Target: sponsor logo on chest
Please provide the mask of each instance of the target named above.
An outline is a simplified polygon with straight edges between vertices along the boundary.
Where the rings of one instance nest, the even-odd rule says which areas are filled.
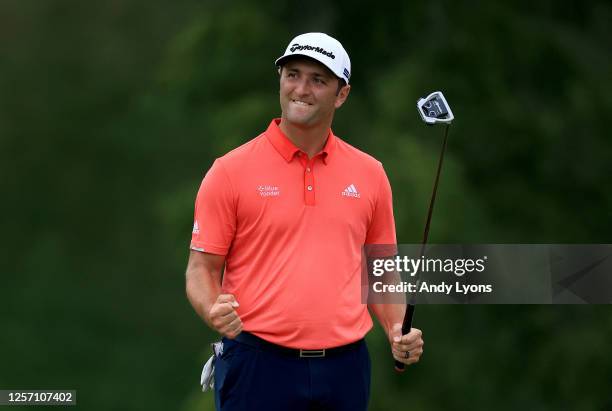
[[[278,186],[272,185],[260,185],[256,188],[258,192],[261,197],[276,197],[280,196],[280,189]]]

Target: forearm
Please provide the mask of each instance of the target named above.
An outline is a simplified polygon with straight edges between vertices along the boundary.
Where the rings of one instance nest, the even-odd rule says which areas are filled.
[[[374,313],[379,322],[387,333],[392,328],[394,324],[403,323],[406,307],[406,296],[402,294],[398,295],[388,292],[377,294],[375,299],[376,303],[372,303],[368,304],[370,311]],[[396,285],[401,283],[401,277],[398,272],[393,271],[385,274],[385,275],[379,279],[386,285]],[[371,287],[369,292],[372,292]]]
[[[386,333],[392,328],[393,324],[399,323],[403,323],[404,316],[405,314],[406,304],[388,303],[386,304],[368,304],[368,307],[372,313],[373,312]]]
[[[186,294],[191,304],[198,315],[211,327],[209,314],[211,308],[221,293],[221,274],[220,270],[211,269],[204,264],[197,263],[195,264],[189,264],[186,274]]]
[[[209,313],[213,304],[221,293],[221,286],[214,281],[210,275],[193,275],[189,278],[188,276],[186,289],[188,298],[196,313],[210,326]]]

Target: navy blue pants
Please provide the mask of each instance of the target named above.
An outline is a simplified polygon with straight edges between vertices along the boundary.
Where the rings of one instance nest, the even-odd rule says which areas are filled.
[[[351,411],[367,410],[369,397],[371,364],[365,340],[354,348],[321,358],[299,358],[223,338],[223,354],[215,359],[215,403],[218,411],[312,411],[316,410]]]

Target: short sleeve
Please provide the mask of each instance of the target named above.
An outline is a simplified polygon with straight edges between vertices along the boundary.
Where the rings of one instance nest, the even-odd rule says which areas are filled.
[[[220,160],[216,160],[205,176],[198,191],[195,203],[194,222],[190,247],[192,249],[198,251],[221,255],[226,255],[230,247],[234,237],[236,225],[236,204],[230,179]]]
[[[393,210],[392,194],[391,187],[386,174],[380,163],[380,171],[378,189],[373,216],[367,232],[365,245],[383,245],[389,247],[384,247],[390,256],[397,253],[395,224]]]

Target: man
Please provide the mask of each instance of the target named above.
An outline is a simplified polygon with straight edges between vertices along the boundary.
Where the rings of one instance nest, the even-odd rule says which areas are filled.
[[[335,136],[330,129],[335,111],[345,103],[350,91],[350,60],[342,44],[324,33],[307,33],[294,38],[276,64],[279,70],[281,118],[273,120],[265,132],[217,160],[205,176],[196,199],[194,227],[187,273],[187,295],[194,308],[209,326],[223,335],[223,353],[216,358],[215,401],[218,410],[366,410],[368,405],[370,381],[370,360],[363,337],[373,326],[366,306],[361,301],[361,249],[366,244],[396,244],[390,186],[381,163]],[[389,336],[393,357],[406,364],[416,363],[422,353],[423,342],[420,330],[413,329],[406,335],[401,336],[401,324],[405,307],[401,305],[370,305]]]

